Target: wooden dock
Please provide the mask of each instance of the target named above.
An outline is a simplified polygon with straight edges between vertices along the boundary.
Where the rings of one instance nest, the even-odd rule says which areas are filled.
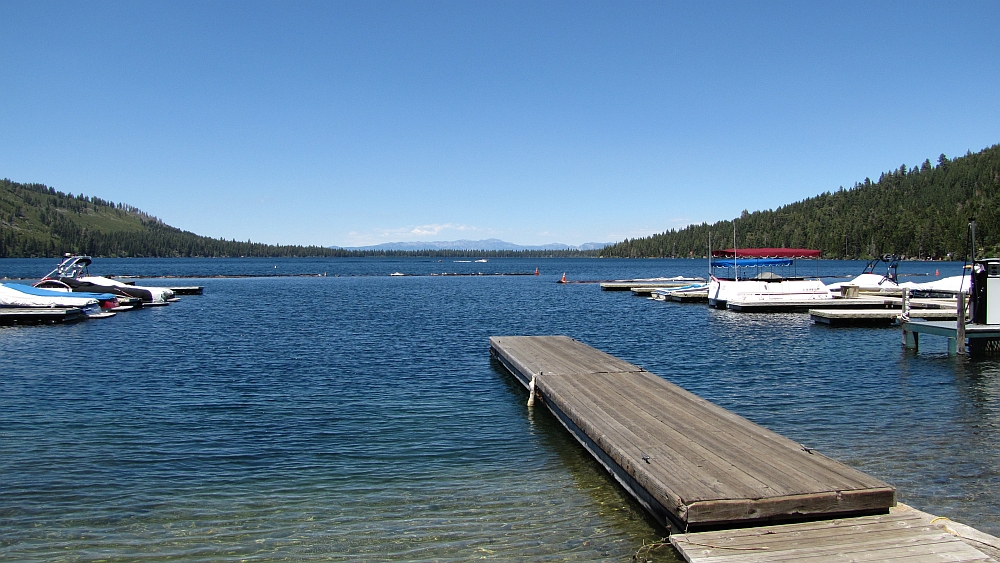
[[[902,311],[895,309],[809,309],[809,313],[812,320],[817,323],[835,326],[890,326],[896,323]],[[911,318],[939,320],[954,320],[958,317],[956,311],[941,309],[911,309],[910,314]]]
[[[698,282],[705,282],[702,278],[650,278],[644,279],[605,281],[600,283],[601,289],[607,291],[630,291],[634,288],[649,288],[654,289],[675,288]]]
[[[80,308],[0,308],[0,325],[48,324],[75,322],[86,318]]]
[[[713,527],[887,512],[895,503],[895,488],[700,398],[639,367],[564,336],[490,337],[491,354],[527,387],[534,386],[537,397],[577,439],[660,523],[686,532]]]
[[[705,292],[691,293],[677,293],[669,295],[668,300],[681,303],[708,303],[708,294],[707,290]]]
[[[167,288],[171,290],[177,295],[199,295],[203,294],[204,288],[203,286],[172,286]]]
[[[638,286],[629,288],[629,289],[633,295],[640,296],[649,296],[654,292],[665,288],[657,286]]]
[[[944,518],[939,518],[904,505],[892,508],[889,514],[730,530],[670,535],[669,541],[689,563],[760,563],[770,561],[801,561],[812,563],[891,561],[900,563],[955,562],[997,562],[989,556],[1000,553],[1000,540]]]
[[[742,312],[804,312],[815,309],[894,309],[901,310],[903,306],[903,298],[884,295],[864,294],[854,298],[817,299],[794,301],[751,301],[741,302],[729,301],[726,306],[731,310]],[[955,301],[946,299],[910,299],[909,304],[910,309],[943,309],[952,311],[956,309]]]
[[[749,301],[741,302],[731,301],[727,302],[727,309],[740,312],[763,313],[784,312],[805,312],[811,309],[888,309],[897,305],[891,298],[863,296],[849,299],[840,298],[824,299],[812,299],[793,301]]]

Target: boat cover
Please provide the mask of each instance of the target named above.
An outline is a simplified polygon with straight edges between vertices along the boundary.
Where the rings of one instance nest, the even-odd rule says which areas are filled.
[[[814,250],[798,248],[750,248],[738,249],[728,248],[730,249],[712,251],[712,257],[726,257],[731,258],[735,256],[742,258],[820,258],[821,250]]]
[[[22,284],[7,284],[7,287],[30,295],[55,297],[66,296],[68,292],[35,287]],[[117,296],[111,293],[74,292],[72,296],[95,299],[99,301],[106,301],[118,298]]]
[[[80,297],[68,292],[52,292],[56,295],[50,296],[33,295],[12,286],[18,286],[25,287],[20,284],[0,284],[0,306],[7,307],[50,307],[83,308],[86,314],[89,308],[100,308],[99,302],[95,299],[87,297]]]
[[[127,297],[131,297],[140,299],[145,302],[151,302],[155,300],[154,297],[150,291],[133,287],[118,287],[110,284],[102,285],[95,283],[74,278],[63,277],[57,279],[72,288],[73,292],[92,292],[111,293]]]

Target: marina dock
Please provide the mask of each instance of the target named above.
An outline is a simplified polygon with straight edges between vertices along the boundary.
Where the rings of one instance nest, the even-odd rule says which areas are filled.
[[[896,323],[902,312],[900,309],[809,309],[809,313],[812,320],[817,323],[833,326],[890,326]],[[956,320],[957,312],[953,310],[939,309],[911,309],[909,317],[932,320]]]
[[[669,542],[688,563],[726,563],[880,561],[923,563],[934,561],[994,562],[1000,553],[1000,540],[975,529],[896,503],[894,487],[729,412],[641,368],[565,336],[491,336],[489,353],[529,389],[531,401],[543,403],[573,436],[651,514],[670,530]],[[665,541],[643,547],[636,556],[665,546]]]
[[[890,510],[889,514],[742,529],[670,535],[670,542],[689,563],[759,563],[767,561],[806,561],[811,563],[851,561],[861,562],[888,561],[903,563],[922,563],[939,561],[960,562],[996,562],[993,558],[1000,554],[1000,540],[966,526],[900,504]]]
[[[86,318],[81,309],[77,308],[46,308],[36,307],[34,308],[0,308],[0,325],[48,324],[75,322]]]
[[[666,526],[688,531],[701,528],[887,512],[895,503],[895,488],[753,423],[632,364],[564,336],[514,337],[490,338],[491,354],[529,389],[534,381],[536,395],[577,439],[650,513]]]
[[[631,291],[635,288],[648,288],[651,292],[653,289],[674,288],[681,287],[696,282],[702,282],[706,280],[700,278],[650,278],[642,279],[606,281],[600,282],[601,289],[607,291]]]
[[[171,290],[177,295],[199,295],[203,294],[204,290],[204,286],[172,286],[167,288]]]

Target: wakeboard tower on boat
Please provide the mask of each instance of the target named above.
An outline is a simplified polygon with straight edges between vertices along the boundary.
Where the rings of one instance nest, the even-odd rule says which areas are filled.
[[[843,286],[853,286],[863,293],[898,293],[908,289],[912,296],[930,298],[952,298],[960,292],[970,293],[971,276],[967,275],[951,276],[923,283],[909,282],[899,283],[897,269],[901,258],[893,254],[886,254],[874,258],[868,262],[861,274],[849,281],[830,284],[828,288],[833,294],[840,294]],[[877,273],[882,267],[886,268],[884,274]]]
[[[88,267],[93,262],[89,256],[67,255],[63,261],[52,271],[35,284],[35,287],[60,291],[108,293],[141,299],[144,305],[165,305],[175,297],[174,292],[168,288],[135,286],[105,277],[89,275]]]

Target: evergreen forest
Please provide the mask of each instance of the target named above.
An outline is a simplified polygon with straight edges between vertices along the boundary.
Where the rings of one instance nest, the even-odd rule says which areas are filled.
[[[353,250],[315,246],[278,245],[204,237],[172,227],[132,206],[91,197],[63,193],[45,185],[0,180],[0,257],[55,257],[68,253],[107,257],[308,257],[415,256],[448,257],[691,257],[708,255],[710,236],[712,249],[732,248],[735,235],[738,247],[787,247],[820,249],[826,258],[864,259],[888,253],[919,259],[965,259],[969,251],[968,222],[976,219],[978,255],[1000,256],[1000,144],[978,152],[951,159],[942,154],[933,165],[929,159],[917,166],[905,166],[882,174],[876,183],[867,178],[862,182],[771,210],[742,213],[738,219],[693,225],[643,238],[629,239],[597,251],[555,250],[486,251],[442,250],[412,251],[388,250]]]
[[[733,247],[734,233],[739,248],[782,247],[820,249],[826,258],[866,259],[884,254],[895,254],[914,259],[965,259],[969,252],[968,223],[975,218],[977,256],[1000,256],[1000,144],[979,152],[948,160],[943,153],[933,165],[929,159],[917,166],[900,168],[882,174],[876,183],[866,179],[850,188],[829,192],[771,210],[742,213],[738,219],[693,225],[643,238],[629,239],[603,249],[600,254],[605,257],[677,257],[706,256],[710,237],[713,250]]]
[[[422,256],[445,257],[552,257],[597,256],[597,251],[547,250],[475,251],[442,250],[414,251],[376,250],[352,250],[314,246],[277,245],[204,237],[166,225],[161,220],[134,207],[83,195],[67,194],[41,184],[26,184],[3,179],[0,183],[0,258],[21,257],[57,257],[66,253],[83,254],[99,257],[309,257]]]

